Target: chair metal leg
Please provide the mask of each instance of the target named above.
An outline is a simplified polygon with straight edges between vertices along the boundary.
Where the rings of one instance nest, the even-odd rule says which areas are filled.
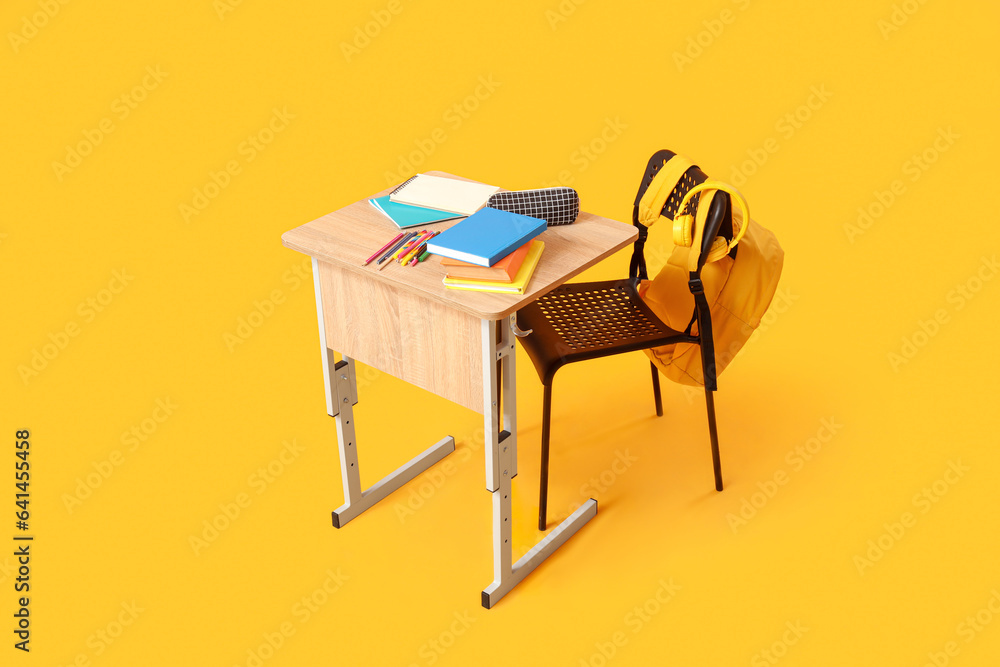
[[[549,450],[551,407],[551,384],[543,385],[543,400],[541,446],[541,456],[538,529],[544,531],[547,526],[547,492],[549,465]]]
[[[711,443],[715,481],[715,487],[717,491],[722,491],[723,487],[719,446],[714,401],[714,392],[706,388],[706,398],[709,428]]]
[[[650,364],[652,376],[653,388],[656,413],[658,417],[663,415],[660,387],[659,376],[658,370],[654,363],[651,360]]]

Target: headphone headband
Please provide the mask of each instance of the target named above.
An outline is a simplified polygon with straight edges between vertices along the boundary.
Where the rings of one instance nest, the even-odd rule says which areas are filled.
[[[734,231],[734,236],[727,246],[730,250],[735,247],[745,234],[748,227],[750,218],[748,204],[742,194],[734,187],[713,179],[709,179],[704,182],[691,188],[685,195],[677,209],[679,215],[694,195],[700,192],[711,191],[720,191],[729,194],[736,202],[740,209],[742,220],[738,231]]]
[[[697,247],[697,251],[689,254],[688,264],[691,271],[697,271],[701,250],[704,227],[715,192],[726,192],[740,209],[741,223],[738,229],[733,225],[734,230],[733,239],[727,243],[723,236],[715,237],[707,261],[716,261],[727,255],[745,235],[750,221],[748,202],[735,187],[713,179],[707,179],[701,183],[693,186],[685,193],[675,211],[673,223],[676,244]],[[661,214],[670,197],[681,185],[688,170],[695,166],[690,160],[675,154],[659,169],[638,203],[636,220],[648,228],[661,219],[671,222],[671,218]],[[695,216],[685,215],[684,210],[694,196],[700,193],[707,193],[700,201]]]

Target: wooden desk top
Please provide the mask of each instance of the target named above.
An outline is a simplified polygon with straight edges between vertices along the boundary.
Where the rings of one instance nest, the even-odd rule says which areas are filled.
[[[401,231],[393,223],[375,210],[366,198],[282,234],[282,241],[285,246],[341,268],[382,281],[482,319],[498,320],[509,315],[635,240],[639,232],[633,226],[582,211],[574,224],[550,227],[537,238],[545,242],[545,249],[524,295],[516,295],[447,289],[442,282],[445,272],[435,256],[413,267],[404,266],[394,263],[380,272],[374,262],[364,267],[361,263]],[[459,221],[454,220],[426,226],[430,229],[443,231]],[[426,172],[443,177],[460,178],[443,172]],[[390,192],[388,188],[373,196],[381,196]]]

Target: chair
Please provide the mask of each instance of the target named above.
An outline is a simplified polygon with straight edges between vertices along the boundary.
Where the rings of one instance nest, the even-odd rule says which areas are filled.
[[[539,530],[545,530],[547,523],[547,492],[549,469],[551,408],[553,377],[559,368],[570,363],[682,342],[699,344],[701,352],[716,490],[723,488],[713,393],[717,388],[710,310],[699,278],[713,240],[719,234],[732,239],[731,203],[728,195],[714,197],[707,217],[697,272],[690,272],[689,287],[695,298],[695,311],[685,331],[677,331],[664,324],[643,301],[638,292],[639,281],[648,278],[643,250],[648,230],[638,219],[639,202],[657,172],[675,153],[662,149],[650,157],[635,200],[633,223],[639,230],[630,265],[630,277],[626,280],[564,284],[517,312],[517,328],[530,333],[519,333],[519,339],[532,362],[543,385],[543,397],[539,507]],[[707,175],[695,166],[687,170],[667,199],[662,213],[672,219],[687,190],[707,180]],[[663,415],[657,367],[650,362],[656,415]],[[687,208],[695,211],[700,193],[696,193]],[[692,329],[698,322],[697,333]]]

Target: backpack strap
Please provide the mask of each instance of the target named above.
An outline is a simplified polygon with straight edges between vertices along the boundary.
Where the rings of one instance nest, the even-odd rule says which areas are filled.
[[[695,165],[681,155],[673,155],[658,172],[643,195],[639,202],[637,210],[637,221],[648,228],[662,218],[670,219],[662,215],[662,210],[684,174]]]
[[[644,280],[648,278],[644,253],[644,247],[648,234],[648,228],[661,218],[668,217],[661,215],[672,195],[678,202],[681,196],[677,191],[682,178],[695,165],[683,156],[667,151],[662,151],[653,156],[647,169],[655,169],[653,162],[661,153],[669,156],[643,191],[640,187],[641,196],[637,194],[637,199],[633,212],[633,224],[637,227],[639,235],[635,242],[629,270],[629,278]]]
[[[689,288],[695,300],[695,316],[698,322],[698,332],[702,357],[704,386],[708,391],[714,391],[718,389],[717,381],[716,364],[712,323],[709,305],[706,298],[703,284],[697,272],[690,272],[689,277]]]

